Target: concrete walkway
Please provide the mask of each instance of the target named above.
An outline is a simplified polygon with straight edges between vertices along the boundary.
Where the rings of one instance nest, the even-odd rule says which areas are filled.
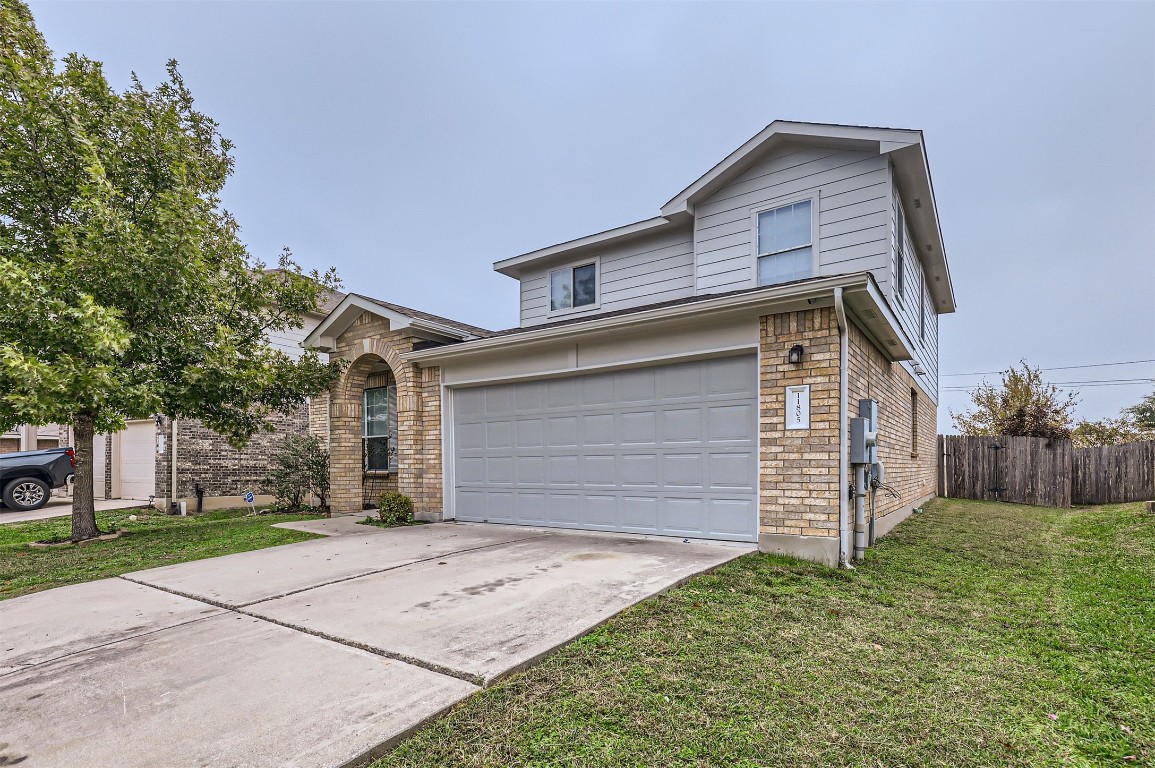
[[[330,534],[329,538],[148,570],[0,602],[0,711],[5,712],[5,732],[0,738],[0,765],[45,766],[313,766],[329,768],[365,764],[421,724],[487,684],[532,662],[633,604],[744,553],[751,548],[663,539],[472,524],[438,524],[386,530],[339,519],[290,524]]]
[[[55,517],[71,515],[72,511],[72,497],[60,497],[51,499],[45,506],[38,510],[30,511],[20,511],[12,510],[0,504],[0,524],[47,519]],[[94,504],[96,512],[132,508],[148,506],[146,501],[126,499],[97,499]]]

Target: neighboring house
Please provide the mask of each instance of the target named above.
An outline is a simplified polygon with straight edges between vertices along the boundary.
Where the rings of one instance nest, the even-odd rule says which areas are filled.
[[[195,420],[174,421],[161,417],[129,421],[123,431],[94,437],[94,489],[96,498],[150,501],[163,510],[173,501],[184,501],[195,509],[197,486],[204,490],[205,509],[242,505],[241,495],[248,490],[254,491],[257,503],[269,503],[273,498],[260,492],[260,480],[268,471],[270,455],[287,434],[308,432],[311,412],[322,410],[317,419],[325,423],[324,405],[316,406],[311,401],[295,412],[275,415],[271,420],[275,428],[273,432],[258,432],[244,449],[234,449],[219,435]],[[0,436],[0,452],[71,445],[69,427],[49,425],[41,427],[22,426]],[[308,314],[302,327],[269,336],[269,345],[295,358],[303,353],[301,342],[346,296],[339,292],[330,295],[317,313]],[[176,498],[168,491],[173,483],[173,458],[175,454]]]
[[[883,534],[934,493],[938,362],[938,316],[956,310],[921,131],[776,121],[664,205],[660,216],[497,262],[494,269],[520,281],[520,327],[496,333],[355,295],[347,296],[303,343],[348,360],[351,366],[329,396],[329,424],[312,424],[329,435],[332,457],[332,502],[337,511],[357,511],[394,486],[414,499],[420,517],[757,542],[761,548],[834,564],[850,555],[848,416],[857,416],[859,398],[879,401],[879,455],[897,499],[878,494],[878,531]],[[808,416],[797,396],[787,417],[787,388],[808,386]]]

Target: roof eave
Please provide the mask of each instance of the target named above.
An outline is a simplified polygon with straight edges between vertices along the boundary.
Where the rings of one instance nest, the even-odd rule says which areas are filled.
[[[586,321],[525,331],[407,353],[401,356],[404,360],[421,365],[477,355],[500,354],[517,345],[557,341],[592,333],[622,330],[630,326],[678,318],[690,320],[709,315],[713,318],[725,311],[764,310],[769,314],[792,309],[795,304],[801,308],[825,306],[831,303],[835,288],[842,288],[852,309],[883,352],[890,360],[910,360],[913,356],[902,335],[897,319],[888,307],[871,275],[867,272],[816,279],[810,282],[720,297],[600,318],[595,317]]]
[[[526,267],[532,264],[537,264],[553,259],[579,255],[588,250],[648,235],[679,223],[664,217],[654,217],[584,237],[540,249],[493,263],[493,269],[502,274],[515,278],[519,277]]]
[[[452,327],[391,310],[358,294],[349,294],[300,343],[301,347],[319,352],[332,353],[336,348],[336,340],[365,312],[387,319],[392,331],[410,329],[410,335],[460,341],[475,339],[480,337]]]

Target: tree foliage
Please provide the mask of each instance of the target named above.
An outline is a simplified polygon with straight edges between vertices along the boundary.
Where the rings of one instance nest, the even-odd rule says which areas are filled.
[[[338,283],[334,271],[305,273],[286,250],[273,270],[251,256],[239,238],[237,221],[221,206],[220,193],[233,168],[232,146],[212,119],[198,111],[175,62],[168,62],[166,80],[149,90],[135,76],[123,93],[110,88],[100,63],[74,53],[57,63],[23,2],[0,0],[0,291],[0,431],[20,423],[71,423],[76,434],[77,466],[73,537],[83,539],[96,533],[91,484],[91,434],[122,429],[126,420],[161,413],[174,418],[198,418],[239,446],[265,425],[268,414],[301,405],[305,397],[326,388],[340,371],[308,352],[297,361],[267,345],[268,334],[299,326]]]
[[[1139,403],[1124,410],[1125,415],[1131,417],[1138,427],[1149,430],[1155,430],[1155,391],[1144,397]]]
[[[1095,421],[1080,420],[1073,429],[1071,439],[1077,447],[1117,445],[1140,441],[1155,440],[1155,429],[1143,427],[1125,411],[1119,418],[1106,418]]]
[[[950,412],[956,427],[963,435],[1004,435],[1042,437],[1052,439],[1065,439],[1071,436],[1074,409],[1079,401],[1073,393],[1065,397],[1057,387],[1044,382],[1040,371],[1021,360],[1021,368],[1012,368],[1002,373],[1000,385],[995,386],[984,381],[971,394],[973,409],[960,413]]]

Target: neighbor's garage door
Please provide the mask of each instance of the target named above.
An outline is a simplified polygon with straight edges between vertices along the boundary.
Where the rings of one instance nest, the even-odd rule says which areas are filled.
[[[144,421],[134,421],[128,422],[126,429],[117,434],[119,455],[113,458],[119,461],[119,497],[126,499],[148,499],[155,494],[156,425],[152,419]]]
[[[462,520],[750,541],[757,540],[757,365],[753,355],[537,381],[458,389],[453,391],[453,419],[455,514]]]

